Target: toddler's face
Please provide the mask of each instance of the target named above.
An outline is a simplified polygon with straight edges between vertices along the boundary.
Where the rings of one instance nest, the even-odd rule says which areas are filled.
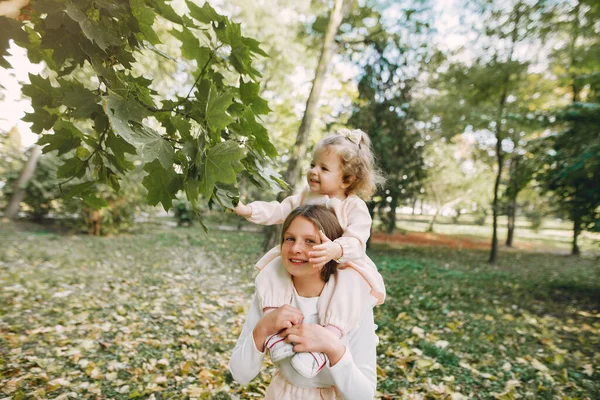
[[[346,198],[345,191],[349,185],[343,181],[342,160],[338,153],[332,148],[320,148],[315,151],[312,163],[307,175],[307,181],[311,192],[342,199]]]

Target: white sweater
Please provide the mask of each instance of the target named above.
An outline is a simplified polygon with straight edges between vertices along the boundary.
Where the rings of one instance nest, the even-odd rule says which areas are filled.
[[[376,346],[378,342],[378,338],[375,333],[376,326],[374,323],[372,306],[377,302],[373,296],[373,304],[365,304],[359,327],[352,331],[342,339],[346,349],[345,353],[335,366],[331,367],[327,365],[315,378],[307,379],[297,373],[291,365],[289,358],[276,364],[287,381],[299,387],[310,388],[323,388],[335,386],[345,400],[354,400],[373,399],[375,395],[376,383]],[[252,333],[256,325],[262,316],[258,298],[255,294],[240,336],[233,351],[229,364],[229,368],[235,380],[243,385],[247,384],[258,375],[261,369],[264,356],[263,352],[258,351]],[[302,311],[306,323],[317,323],[317,303],[318,297],[312,298],[300,297],[295,290],[291,305],[297,307]]]

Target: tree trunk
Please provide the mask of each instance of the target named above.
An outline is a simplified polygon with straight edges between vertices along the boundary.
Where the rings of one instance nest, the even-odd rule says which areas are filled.
[[[435,200],[436,207],[436,211],[432,219],[431,219],[427,229],[426,232],[433,232],[434,230],[434,224],[439,214],[441,207],[440,200],[433,186],[434,185],[429,185],[430,187],[430,191],[433,195]]]
[[[36,145],[31,148],[29,157],[24,167],[16,184],[14,192],[8,205],[5,212],[5,216],[10,219],[16,219],[20,208],[20,204],[24,198],[27,184],[35,171],[38,159],[41,154],[41,147]]]
[[[493,231],[490,255],[488,262],[493,265],[497,263],[498,246],[497,227],[498,229],[499,201],[499,195],[498,193],[501,179],[503,164],[503,156],[501,143],[503,139],[502,134],[502,123],[508,91],[508,85],[510,81],[510,74],[505,72],[502,84],[502,90],[498,106],[498,114],[496,122],[496,130],[495,134],[497,142],[496,145],[496,153],[498,170],[494,187],[493,208]],[[515,15],[515,22],[511,37],[511,46],[508,58],[508,62],[512,62],[512,57],[514,53],[514,49],[518,38],[518,24],[521,17],[521,13],[518,9]]]
[[[499,189],[501,178],[503,163],[503,155],[501,146],[500,127],[498,127],[496,136],[497,140],[496,149],[498,171],[496,176],[494,188],[492,209],[493,213],[493,231],[489,261],[490,264],[496,264],[498,249],[498,239],[497,234],[499,209]]]
[[[312,87],[307,101],[305,110],[287,168],[283,176],[284,180],[290,185],[290,191],[283,191],[278,196],[278,201],[282,201],[285,197],[290,195],[294,190],[298,182],[300,169],[300,160],[306,157],[308,141],[308,137],[326,74],[333,52],[335,36],[340,26],[343,14],[342,10],[343,6],[343,0],[335,0],[334,7],[330,15],[321,53],[315,74]],[[264,230],[265,238],[263,242],[263,250],[266,251],[274,247],[278,244],[279,232],[279,226],[267,226]]]
[[[580,223],[581,225],[580,217],[576,216],[574,220],[573,231],[574,232],[572,246],[572,250],[571,254],[575,256],[579,256],[581,254],[580,251],[577,241],[578,241],[578,237],[581,232],[581,228]]]
[[[299,178],[300,160],[306,157],[308,137],[315,112],[320,97],[320,93],[326,76],[327,69],[333,54],[335,36],[340,26],[343,14],[342,12],[343,0],[335,0],[334,7],[330,15],[321,53],[310,93],[307,101],[305,110],[292,152],[288,167],[284,175],[284,180],[290,185],[293,190]]]
[[[508,202],[507,215],[508,219],[507,226],[507,236],[505,244],[506,247],[513,247],[514,232],[515,228],[516,210],[516,199],[511,197]]]
[[[440,208],[438,207],[434,215],[430,221],[427,229],[426,232],[434,232],[434,224],[436,221],[439,214]]]
[[[507,223],[507,238],[505,243],[506,247],[513,247],[513,243],[515,226],[517,202],[516,201],[518,195],[519,189],[519,183],[517,177],[518,172],[519,156],[517,155],[511,159],[511,163],[510,170],[511,170],[508,194],[509,195],[507,211],[508,222]]]
[[[392,200],[391,201],[390,205],[390,209],[388,212],[388,223],[386,231],[388,235],[390,235],[394,232],[396,225],[396,210],[398,203],[398,194],[396,193],[391,193]]]
[[[416,205],[418,200],[419,199],[415,196],[412,202],[412,210],[411,215],[415,215],[416,213]]]
[[[372,201],[372,200],[367,202],[367,206],[372,220],[374,220],[375,214],[375,212],[376,202]],[[368,241],[367,239],[366,248],[368,249],[370,248],[371,240],[373,233],[373,222],[371,225],[370,235]]]

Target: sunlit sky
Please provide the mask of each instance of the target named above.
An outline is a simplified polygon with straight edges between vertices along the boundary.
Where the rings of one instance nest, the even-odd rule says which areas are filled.
[[[1,85],[0,90],[4,98],[0,102],[0,131],[7,132],[16,125],[21,135],[22,144],[27,148],[37,141],[37,136],[31,132],[29,123],[21,121],[26,112],[32,112],[29,98],[21,95],[21,85],[29,82],[28,73],[38,74],[44,69],[42,64],[31,64],[27,58],[25,50],[11,43],[9,61],[14,69],[8,70],[0,67],[0,81]],[[454,49],[467,43],[469,39],[460,33],[460,18],[456,11],[459,9],[458,0],[433,1],[436,14],[435,25],[438,32],[436,43],[442,49]]]

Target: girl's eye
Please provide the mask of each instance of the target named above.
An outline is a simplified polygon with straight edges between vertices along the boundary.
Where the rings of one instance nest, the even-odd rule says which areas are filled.
[[[307,239],[306,242],[310,244],[315,244],[315,241],[311,239]]]
[[[329,170],[325,167],[321,168],[324,170],[322,171],[327,171]]]
[[[286,238],[285,237],[285,241],[294,241],[294,238],[290,237]]]
[[[310,165],[310,168],[314,168],[315,166],[314,162],[313,164],[312,162]]]

